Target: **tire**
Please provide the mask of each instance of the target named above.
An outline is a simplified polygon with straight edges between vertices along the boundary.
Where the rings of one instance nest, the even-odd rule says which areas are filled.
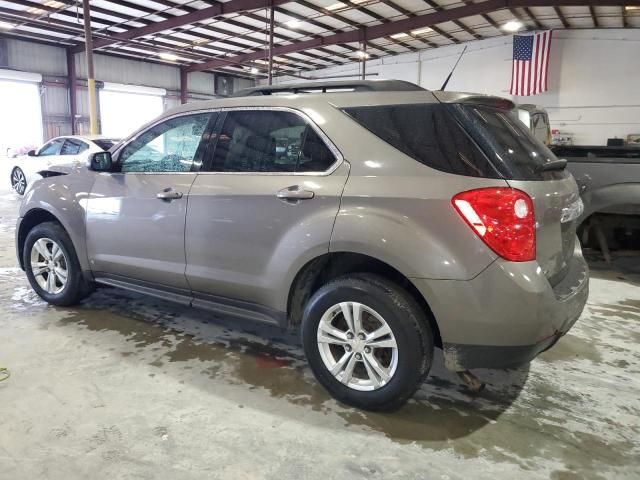
[[[27,186],[27,182],[26,177],[24,173],[20,167],[14,167],[11,173],[10,180],[11,186],[14,191],[20,195],[24,195]]]
[[[304,350],[311,368],[318,381],[338,400],[346,404],[366,410],[379,411],[395,410],[407,402],[427,376],[432,364],[434,347],[433,337],[425,314],[415,300],[401,287],[379,276],[368,274],[357,274],[337,278],[321,288],[311,297],[304,310],[301,333]],[[350,328],[341,305],[346,306],[352,317],[356,306],[360,304],[363,337],[361,341],[348,338]],[[359,359],[346,361],[347,367],[339,379],[329,369],[335,361],[334,369],[340,370],[337,364],[350,353],[357,358],[356,352],[361,352]],[[325,333],[326,324],[346,332],[348,344],[335,345],[337,332]],[[372,331],[381,332],[385,322],[392,332],[375,340]],[[387,345],[395,343],[395,358],[393,347],[385,348],[370,347],[367,354],[367,345]],[[382,375],[375,374],[374,362],[389,377],[386,381]],[[347,381],[350,362],[353,363],[351,379]],[[341,332],[337,341],[343,343],[345,336]],[[354,324],[354,332],[359,329]]]
[[[76,304],[91,293],[93,285],[84,279],[72,242],[66,231],[56,222],[46,222],[35,226],[27,235],[23,253],[23,262],[28,279],[35,292],[44,300],[52,305],[63,306],[68,306]],[[50,283],[51,270],[39,275],[34,270],[34,265],[43,268],[53,268],[54,274]],[[49,254],[56,253],[56,259],[46,258]],[[66,280],[62,282],[62,271],[66,271]],[[54,244],[59,248],[60,253],[53,248]],[[34,247],[38,241],[38,246]]]

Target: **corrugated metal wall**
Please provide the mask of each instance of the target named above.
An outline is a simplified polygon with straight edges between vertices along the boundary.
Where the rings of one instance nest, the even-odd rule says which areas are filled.
[[[66,52],[64,48],[49,46],[25,41],[10,39],[0,39],[6,48],[8,63],[7,68],[41,74],[45,77],[41,87],[41,94],[43,117],[43,129],[45,140],[52,137],[71,133],[71,123],[67,75]],[[110,82],[162,88],[168,90],[165,100],[165,109],[179,105],[180,72],[178,67],[143,62],[100,55],[94,55],[96,78],[99,82]],[[89,132],[88,117],[88,98],[85,79],[86,75],[85,53],[75,55],[76,72],[79,82],[77,94],[77,114],[76,123],[79,133]],[[204,100],[213,96],[215,92],[215,77],[213,73],[197,72],[188,75],[188,96],[190,101]],[[234,90],[253,86],[253,81],[246,79],[234,79]]]

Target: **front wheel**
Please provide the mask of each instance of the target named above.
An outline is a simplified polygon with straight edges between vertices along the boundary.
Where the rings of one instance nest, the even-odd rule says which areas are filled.
[[[24,173],[20,167],[15,167],[12,171],[10,179],[13,190],[20,195],[24,195],[27,185],[26,177]]]
[[[28,279],[35,292],[44,300],[53,305],[64,306],[76,304],[91,292],[91,285],[84,278],[71,240],[67,233],[59,224],[52,222],[45,222],[34,227],[26,237],[23,255],[23,262]]]
[[[433,338],[425,314],[416,302],[404,289],[376,275],[361,274],[339,278],[319,289],[311,298],[305,309],[302,326],[302,338],[305,352],[311,368],[318,381],[337,399],[349,405],[368,410],[392,410],[401,406],[413,395],[428,373],[433,359]]]

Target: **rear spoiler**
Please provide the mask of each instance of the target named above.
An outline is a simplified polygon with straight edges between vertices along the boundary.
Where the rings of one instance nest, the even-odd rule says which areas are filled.
[[[483,95],[467,93],[458,93],[439,91],[432,91],[433,95],[442,103],[454,103],[480,105],[487,106],[504,110],[512,110],[516,107],[515,103],[508,99],[490,95]]]

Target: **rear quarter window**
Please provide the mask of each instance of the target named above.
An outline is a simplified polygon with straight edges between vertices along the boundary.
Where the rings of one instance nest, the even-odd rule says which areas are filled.
[[[488,156],[503,178],[510,180],[547,180],[562,179],[567,177],[571,174],[566,170],[540,171],[543,164],[557,160],[551,150],[533,135],[524,123],[520,121],[514,112],[484,105],[454,104],[450,107],[467,131]]]
[[[489,178],[500,178],[499,174],[483,152],[475,143],[443,104],[404,104],[345,108],[344,112],[365,128],[392,146],[420,163],[444,172],[467,176]]]

